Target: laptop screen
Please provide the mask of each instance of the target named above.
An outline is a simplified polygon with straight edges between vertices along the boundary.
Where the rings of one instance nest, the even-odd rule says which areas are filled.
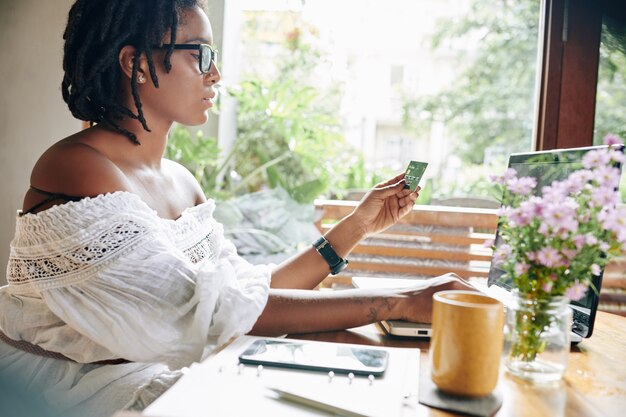
[[[605,147],[605,146],[593,147],[546,151],[515,154],[510,156],[508,166],[516,171],[518,177],[528,176],[533,177],[537,180],[536,193],[540,193],[543,186],[549,185],[554,181],[563,181],[574,171],[582,168],[582,158],[588,151]],[[572,306],[577,307],[573,310],[592,316],[591,323],[584,323],[585,327],[589,327],[589,335],[592,326],[599,299],[598,295],[590,288],[584,298],[577,301],[572,301]],[[496,266],[492,262],[489,273],[488,285],[495,284],[508,290],[512,289],[511,280],[504,277],[504,271]],[[593,277],[593,284],[599,291],[603,270],[599,275]],[[502,242],[496,232],[496,250]]]

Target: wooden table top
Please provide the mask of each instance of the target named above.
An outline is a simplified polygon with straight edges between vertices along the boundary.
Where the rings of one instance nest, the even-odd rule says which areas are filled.
[[[565,376],[561,382],[536,386],[509,375],[502,366],[497,389],[501,390],[504,398],[503,406],[495,415],[499,417],[510,417],[565,416],[569,417],[626,416],[626,317],[598,311],[593,335],[576,346],[572,347]],[[289,335],[290,338],[396,347],[416,347],[421,349],[420,377],[429,377],[430,370],[428,356],[429,341],[393,337],[387,336],[379,325],[369,325],[345,331],[329,332],[300,335]],[[454,414],[420,405],[420,416],[450,416]]]

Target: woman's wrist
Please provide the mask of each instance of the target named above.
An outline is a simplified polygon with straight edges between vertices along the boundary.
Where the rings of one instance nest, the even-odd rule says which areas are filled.
[[[391,306],[390,311],[390,315],[389,320],[401,320],[405,319],[405,315],[403,309],[403,301],[407,298],[400,296],[393,296],[389,298],[389,305]]]
[[[365,236],[365,231],[361,224],[352,215],[348,215],[333,227],[325,236],[337,253],[342,257],[347,256],[351,251]]]
[[[358,243],[369,235],[368,229],[366,224],[353,212],[344,218],[340,223],[345,230],[344,232],[349,231],[348,233],[353,237],[354,241]]]

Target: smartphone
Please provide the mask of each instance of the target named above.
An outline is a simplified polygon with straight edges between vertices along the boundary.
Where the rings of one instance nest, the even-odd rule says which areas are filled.
[[[387,368],[389,353],[385,350],[357,347],[341,344],[322,342],[306,342],[260,339],[254,341],[239,357],[239,363],[277,367],[301,369],[326,372],[331,371],[345,374],[352,373],[356,375],[372,375],[377,376],[382,375]]]
[[[424,162],[414,161],[410,161],[405,173],[405,179],[406,183],[404,188],[413,191],[415,191],[429,163]]]

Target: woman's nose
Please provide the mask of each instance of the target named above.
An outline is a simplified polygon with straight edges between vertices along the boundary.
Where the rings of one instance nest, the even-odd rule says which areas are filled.
[[[210,68],[209,72],[205,74],[205,82],[209,83],[210,84],[214,84],[218,83],[221,79],[221,74],[215,62],[212,62],[211,68]]]

